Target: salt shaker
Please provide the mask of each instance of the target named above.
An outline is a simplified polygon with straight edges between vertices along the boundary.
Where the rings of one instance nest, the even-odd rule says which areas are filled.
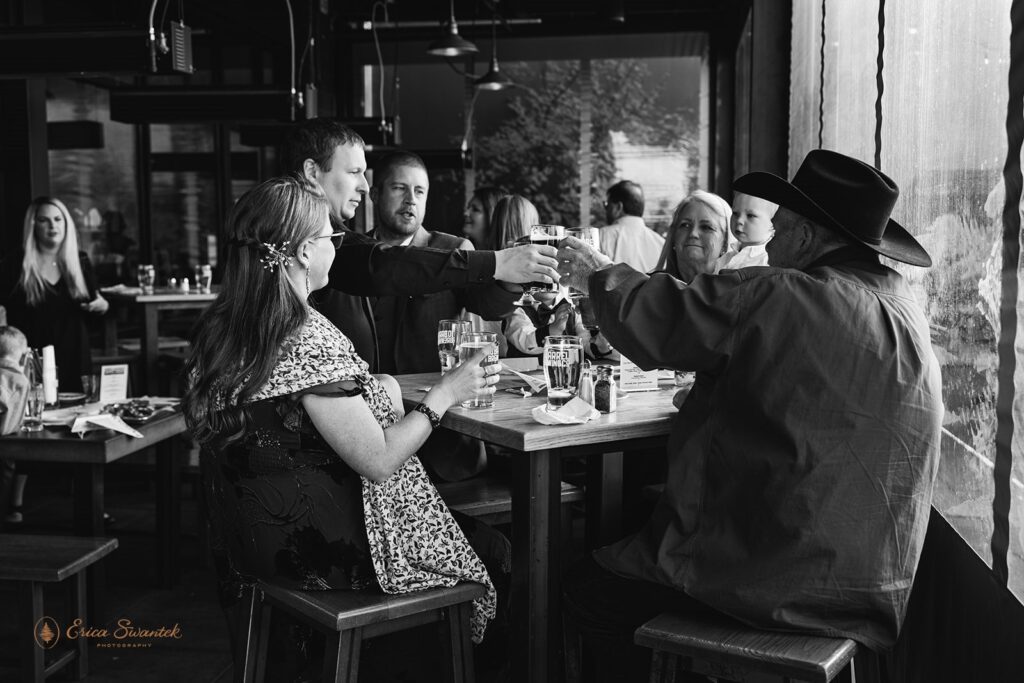
[[[612,366],[604,365],[596,367],[597,377],[594,383],[594,400],[593,405],[600,413],[612,413],[616,411],[617,407],[617,393],[616,384],[612,375],[613,370]]]
[[[594,404],[594,385],[592,377],[591,367],[589,362],[585,361],[581,370],[581,375],[578,387],[577,396],[584,401],[592,405]]]
[[[185,277],[181,279],[181,284],[180,286],[182,293],[188,294],[190,290],[190,283],[189,278]]]

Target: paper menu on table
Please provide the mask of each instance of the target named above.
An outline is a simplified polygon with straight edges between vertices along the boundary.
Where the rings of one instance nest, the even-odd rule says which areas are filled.
[[[116,365],[104,365],[101,369],[99,397],[99,402],[103,404],[121,401],[127,399],[128,381],[128,364],[118,364]]]
[[[654,390],[658,390],[658,370],[645,371],[630,360],[624,356],[621,356],[620,363],[620,370],[619,389],[624,392],[645,391]]]

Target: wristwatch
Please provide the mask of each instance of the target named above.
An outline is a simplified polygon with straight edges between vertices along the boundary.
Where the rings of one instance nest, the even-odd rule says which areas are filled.
[[[421,402],[414,406],[413,410],[421,413],[427,417],[430,423],[432,429],[436,429],[441,424],[441,417],[437,413],[424,403]]]

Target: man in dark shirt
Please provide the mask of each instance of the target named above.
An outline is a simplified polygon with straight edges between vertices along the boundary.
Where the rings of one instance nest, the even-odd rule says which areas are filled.
[[[438,320],[458,318],[464,310],[480,315],[484,320],[496,320],[512,312],[517,294],[493,283],[488,285],[466,286],[412,296],[385,296],[374,299],[373,305],[379,344],[380,371],[392,374],[432,372],[440,368],[435,342]],[[473,254],[471,243],[465,239],[441,232],[429,231],[423,227],[429,183],[426,167],[421,158],[411,152],[400,151],[387,154],[375,163],[371,193],[375,209],[376,225],[374,237],[389,245],[435,248],[445,250],[460,249]],[[420,458],[436,476],[446,480],[460,480],[479,472],[485,464],[484,448],[480,441],[443,432],[433,434],[420,450]]]
[[[554,248],[533,245],[499,252],[388,246],[348,229],[331,269],[329,286],[314,295],[313,300],[318,309],[351,339],[361,357],[369,363],[372,372],[378,372],[377,336],[368,296],[414,296],[474,285],[488,285],[498,281],[517,283],[558,278]],[[283,168],[315,180],[324,190],[331,207],[332,221],[343,229],[343,222],[352,218],[369,188],[365,178],[366,164],[363,140],[353,130],[333,119],[317,118],[297,123],[289,133],[282,148]]]

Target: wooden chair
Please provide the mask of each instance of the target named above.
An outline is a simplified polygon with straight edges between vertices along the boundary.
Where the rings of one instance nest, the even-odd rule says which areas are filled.
[[[679,671],[690,671],[713,678],[734,681],[764,680],[765,676],[779,677],[784,681],[805,681],[815,683],[828,683],[851,668],[857,683],[879,681],[878,661],[873,654],[850,639],[823,637],[765,631],[750,627],[728,617],[686,616],[664,612],[638,628],[634,638],[636,644],[653,649],[650,683],[673,683]]]
[[[118,545],[117,539],[19,534],[0,534],[0,579],[17,583],[18,605],[15,616],[20,641],[21,681],[39,683],[70,664],[74,679],[81,679],[88,675],[88,639],[78,638],[68,647],[57,649],[67,626],[74,619],[81,618],[84,625],[88,623],[85,569],[113,551]],[[67,622],[58,622],[44,612],[43,584],[63,581],[72,578]],[[51,648],[56,655],[48,658]]]
[[[260,581],[248,595],[250,616],[243,641],[243,666],[236,670],[235,681],[263,683],[271,619],[276,611],[282,611],[325,635],[327,640],[324,659],[322,680],[338,683],[353,683],[357,680],[361,644],[363,640],[433,622],[440,623],[446,635],[447,653],[445,663],[453,683],[472,683],[474,679],[473,655],[470,637],[470,619],[471,601],[485,594],[485,586],[475,583],[460,583],[453,587],[390,595],[372,591],[302,591]]]

